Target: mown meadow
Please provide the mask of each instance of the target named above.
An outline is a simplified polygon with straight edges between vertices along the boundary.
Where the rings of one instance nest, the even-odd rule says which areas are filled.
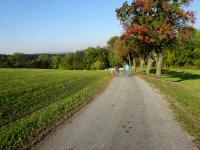
[[[155,75],[155,70],[152,70],[150,76],[142,75],[144,74],[140,75],[140,76],[149,82],[155,87],[159,89],[161,93],[169,102],[176,115],[177,120],[181,122],[182,125],[193,137],[194,142],[196,142],[200,149],[200,70],[198,69],[189,69],[171,68],[173,69],[165,70],[163,72],[162,79],[158,79]]]
[[[20,148],[28,143],[28,141],[36,136],[50,124],[55,121],[59,119],[63,114],[68,113],[83,103],[87,101],[94,95],[104,88],[108,81],[112,78],[109,72],[105,71],[77,71],[38,69],[0,69],[0,125],[1,129],[0,134],[0,149],[15,149]]]

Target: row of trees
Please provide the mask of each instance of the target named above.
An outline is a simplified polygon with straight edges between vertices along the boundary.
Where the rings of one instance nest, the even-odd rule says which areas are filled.
[[[56,61],[60,61],[59,60],[60,57],[61,59],[62,55],[57,55],[39,54],[34,54],[32,55],[20,53],[15,53],[12,55],[0,55],[0,67],[9,68],[55,68],[53,67],[58,68],[54,65],[56,65]]]
[[[170,66],[185,67],[191,67],[200,68],[200,33],[197,29],[191,28],[190,27],[191,33],[191,38],[186,41],[179,41],[179,45],[173,47],[164,52],[163,62],[163,66],[165,66],[165,68],[169,68]],[[109,46],[112,46],[111,50],[113,50],[112,56],[113,58],[114,64],[121,66],[123,65],[123,62],[130,62],[132,66],[133,65],[137,65],[140,66],[140,70],[144,70],[144,68],[149,68],[147,67],[143,67],[149,65],[150,63],[148,64],[148,56],[144,56],[147,58],[145,59],[140,57],[135,51],[134,55],[130,55],[132,54],[127,55],[126,48],[125,50],[123,49],[127,46],[124,44],[124,48],[122,46],[120,37],[116,36],[111,38],[109,42],[113,43]],[[156,54],[154,53],[155,54],[151,55],[152,66],[156,66]],[[150,67],[149,69],[147,72],[150,72]]]
[[[195,15],[193,11],[186,11],[182,8],[189,6],[192,0],[134,0],[130,5],[126,1],[121,7],[116,10],[117,16],[121,23],[123,27],[123,35],[115,40],[115,48],[117,52],[117,55],[123,58],[124,56],[131,64],[131,60],[133,60],[133,65],[137,65],[135,59],[141,59],[141,68],[143,68],[144,63],[147,62],[147,67],[146,72],[148,75],[155,59],[157,66],[157,76],[160,77],[163,64],[163,58],[166,58],[166,63],[172,65],[176,63],[181,65],[182,61],[183,62],[181,57],[178,63],[177,62],[176,57],[173,61],[172,57],[179,56],[180,53],[183,54],[183,49],[191,52],[187,47],[187,43],[193,41],[191,40],[194,36],[194,29],[188,26],[195,22]],[[194,53],[199,53],[198,48],[192,52],[194,56],[195,57],[199,57]],[[198,65],[198,60],[191,63]],[[188,55],[183,55],[182,57],[186,56],[186,59],[188,59]]]
[[[187,67],[194,66],[199,68],[200,66],[200,31],[193,29],[192,30],[191,38],[187,41],[182,41],[178,48],[176,48],[173,50],[169,50],[165,53],[164,58],[164,62],[165,66],[169,67],[170,66],[183,66]]]
[[[71,53],[67,55],[60,61],[59,68],[67,69],[82,70],[99,70],[106,69],[111,67],[109,61],[109,53],[108,49],[99,47],[93,48],[95,47],[90,47],[83,51],[78,51],[74,53]]]
[[[105,69],[116,66],[114,59],[113,61],[113,54],[114,50],[112,48],[112,50],[106,47],[90,47],[85,50],[77,51],[72,53],[62,54],[54,54],[56,55],[50,54],[45,54],[29,55],[21,53],[16,53],[12,55],[0,55],[0,67],[22,68],[41,68],[56,69],[61,68],[59,69],[80,70],[98,70]]]
[[[30,55],[20,53],[16,53],[12,55],[0,55],[0,68],[6,67],[15,68],[37,68],[60,69],[58,68],[67,69],[81,70],[98,69],[106,69],[112,67],[118,66],[122,67],[124,64],[124,62],[128,62],[133,65],[140,64],[140,69],[143,70],[145,64],[149,65],[148,60],[149,62],[148,56],[149,55],[145,56],[146,52],[140,55],[136,51],[132,50],[130,54],[126,44],[122,42],[121,37],[114,36],[107,42],[107,46],[103,48],[99,47],[94,48],[90,47],[85,50],[79,51],[73,53],[61,54],[36,54]],[[163,65],[167,67],[172,66],[182,66],[189,67],[191,66],[200,67],[200,31],[192,28],[190,30],[191,34],[190,36],[191,38],[186,41],[180,41],[178,46],[171,48],[164,52]],[[155,65],[156,61],[156,55],[155,53],[150,57],[153,65]],[[150,72],[150,67],[147,67],[147,72]],[[143,51],[145,52],[145,48]]]

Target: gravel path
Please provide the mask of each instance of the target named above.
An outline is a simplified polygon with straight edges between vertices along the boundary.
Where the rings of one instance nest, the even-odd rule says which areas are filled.
[[[115,78],[107,89],[99,96],[80,111],[64,124],[51,133],[42,141],[32,149],[39,150],[192,150],[196,150],[195,146],[192,144],[190,136],[182,129],[174,119],[172,114],[164,100],[155,94],[149,85],[144,81],[135,75],[134,77],[123,77]]]

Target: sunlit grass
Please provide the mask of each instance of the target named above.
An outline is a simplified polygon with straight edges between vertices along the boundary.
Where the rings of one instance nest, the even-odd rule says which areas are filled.
[[[152,69],[150,77],[143,74],[140,76],[143,78],[153,85],[154,87],[158,88],[165,97],[170,103],[175,113],[177,118],[191,135],[195,137],[195,141],[200,147],[200,70],[185,69],[181,69],[173,68],[174,69],[165,70],[164,69],[163,74],[161,79],[157,79],[155,75],[155,70],[153,70]]]
[[[32,139],[40,134],[44,129],[48,129],[49,125],[59,120],[62,115],[71,113],[75,109],[83,104],[88,102],[90,98],[102,90],[103,88],[112,77],[110,72],[104,71],[78,71],[56,70],[23,69],[0,69],[0,129],[0,149],[20,149]]]

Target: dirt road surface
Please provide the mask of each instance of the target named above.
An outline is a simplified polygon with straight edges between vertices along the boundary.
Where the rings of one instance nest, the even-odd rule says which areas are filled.
[[[160,98],[145,81],[136,76],[132,77],[120,77],[113,80],[107,89],[79,112],[76,114],[69,120],[47,136],[37,145],[32,149],[37,150],[196,150],[197,148],[191,143],[191,138],[180,126],[175,120],[172,113],[168,107],[165,101]]]

